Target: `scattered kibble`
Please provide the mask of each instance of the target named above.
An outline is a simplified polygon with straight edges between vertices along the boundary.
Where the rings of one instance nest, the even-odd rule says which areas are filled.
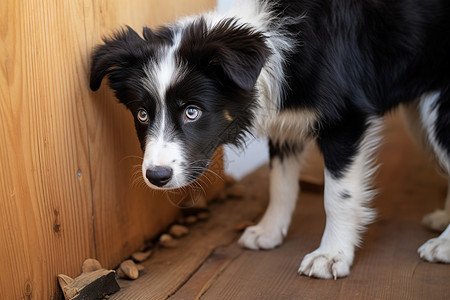
[[[189,233],[189,229],[186,226],[175,224],[171,226],[169,230],[169,234],[174,237],[179,238],[188,234]]]
[[[185,223],[189,225],[191,225],[197,223],[198,220],[196,216],[192,215],[185,217]]]
[[[120,265],[120,270],[122,271],[126,278],[133,279],[133,280],[138,278],[139,276],[139,271],[136,265],[133,261],[128,259],[128,260],[123,261]]]
[[[116,274],[116,277],[119,278],[127,278],[126,276],[121,269],[120,266],[115,270]]]
[[[91,258],[89,258],[85,260],[82,265],[82,273],[86,273],[91,272],[98,270],[102,268],[100,263],[98,260]]]
[[[136,252],[131,255],[132,259],[137,262],[142,262],[146,260],[151,256],[152,252],[151,250],[147,250],[149,251],[140,252]]]
[[[159,241],[161,246],[169,248],[174,247],[177,245],[177,241],[173,239],[173,237],[169,234],[162,234],[160,237]]]

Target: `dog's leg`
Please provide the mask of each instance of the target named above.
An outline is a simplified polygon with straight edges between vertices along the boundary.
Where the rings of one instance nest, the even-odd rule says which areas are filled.
[[[449,99],[450,93],[447,88],[447,92],[442,94],[440,92],[434,93],[426,94],[421,98],[420,107],[421,120],[423,125],[426,130],[428,141],[444,173],[450,175],[450,147],[449,149],[450,133],[449,129],[450,123],[450,112],[448,109],[448,104],[441,100]],[[439,210],[425,217],[429,220],[428,225],[435,229],[446,228],[439,237],[431,239],[419,248],[418,252],[421,258],[431,262],[437,262],[450,263],[450,225],[448,225],[450,218],[450,176],[449,178],[449,186],[444,210]]]
[[[270,202],[263,217],[257,225],[248,227],[240,238],[238,242],[241,246],[254,250],[263,249],[271,249],[280,245],[287,233],[295,206],[299,191],[299,177],[302,147],[289,147],[285,145],[282,147],[270,143],[271,156],[270,185]]]
[[[354,256],[355,247],[360,244],[360,235],[366,225],[372,221],[375,213],[368,207],[368,203],[373,197],[374,193],[370,189],[371,178],[375,171],[373,153],[379,144],[378,132],[381,127],[379,120],[373,120],[365,125],[363,120],[360,121],[362,126],[354,126],[349,119],[346,125],[338,126],[319,141],[325,160],[325,180],[324,203],[326,214],[326,225],[319,248],[305,256],[298,271],[302,274],[325,279],[343,277],[349,275]]]
[[[439,104],[440,100],[450,96],[448,95],[443,95],[439,92],[425,94],[420,98],[418,108],[420,122],[425,132],[425,136],[427,147],[434,155],[443,172],[450,175],[450,149],[446,149],[445,145],[447,145],[450,140],[449,126],[450,116],[448,109],[441,109]],[[437,210],[423,217],[422,223],[429,229],[441,232],[445,229],[450,222],[450,176],[448,180],[448,190],[444,210]]]

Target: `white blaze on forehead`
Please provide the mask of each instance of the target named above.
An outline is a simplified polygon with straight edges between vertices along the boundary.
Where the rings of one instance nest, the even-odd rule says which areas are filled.
[[[164,57],[162,61],[159,62],[155,71],[156,73],[155,82],[157,86],[157,91],[161,101],[164,101],[165,95],[168,88],[172,83],[175,77],[178,70],[177,69],[174,51],[173,47],[168,50],[168,54]]]
[[[181,142],[174,139],[172,129],[171,119],[168,112],[166,94],[169,87],[178,81],[183,78],[184,68],[176,58],[177,52],[181,42],[181,35],[178,31],[175,36],[172,45],[165,45],[158,49],[154,58],[152,58],[144,69],[145,76],[141,79],[143,84],[153,97],[156,102],[155,120],[151,120],[151,126],[144,152],[144,160],[142,166],[143,176],[146,182],[150,185],[146,178],[146,170],[159,166],[170,167],[173,171],[172,179],[163,188],[174,188],[184,184],[187,181],[184,174],[184,169],[185,161],[183,148]]]
[[[177,32],[174,37],[172,45],[162,45],[160,49],[157,50],[154,58],[150,60],[144,68],[145,75],[142,79],[143,84],[147,89],[158,101],[163,106],[165,106],[165,99],[168,88],[183,77],[184,71],[183,73],[184,68],[180,61],[176,59],[176,55],[181,43],[182,36],[181,32]]]
[[[156,101],[156,116],[155,120],[151,120],[153,128],[153,134],[163,143],[168,140],[167,136],[168,117],[166,93],[169,87],[182,78],[184,73],[184,68],[176,58],[176,53],[179,48],[181,41],[181,33],[177,32],[174,38],[172,45],[162,45],[160,49],[157,50],[154,58],[150,60],[148,64],[144,68],[145,75],[142,79],[144,86],[150,93]]]

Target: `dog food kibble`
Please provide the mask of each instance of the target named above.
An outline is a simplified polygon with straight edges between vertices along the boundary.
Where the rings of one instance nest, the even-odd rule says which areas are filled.
[[[197,219],[201,221],[204,221],[209,219],[210,214],[207,212],[202,212],[198,214],[197,215]]]
[[[189,215],[191,216],[187,216],[185,219],[185,223],[189,225],[195,224],[197,221],[197,217],[193,215]]]
[[[139,271],[135,263],[131,260],[124,260],[120,265],[120,269],[126,277],[133,280],[138,278],[139,276]]]
[[[90,258],[89,258],[85,260],[82,265],[82,273],[85,273],[94,271],[98,270],[102,268],[101,265],[98,260]]]
[[[159,241],[161,246],[169,248],[174,247],[176,246],[177,242],[178,241],[174,240],[172,236],[168,234],[162,234],[160,237]]]
[[[137,262],[142,262],[148,259],[152,253],[152,251],[150,250],[143,252],[136,252],[131,255],[132,259]]]
[[[181,237],[189,233],[189,229],[186,226],[175,224],[171,226],[169,230],[169,234],[177,238]]]
[[[125,274],[123,272],[120,267],[120,264],[119,266],[115,271],[117,279],[118,278],[127,278]]]

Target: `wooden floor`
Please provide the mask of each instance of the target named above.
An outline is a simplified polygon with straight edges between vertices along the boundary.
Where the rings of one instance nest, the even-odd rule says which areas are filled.
[[[242,249],[235,243],[239,235],[233,228],[241,221],[259,219],[268,201],[268,166],[263,167],[242,181],[248,189],[243,200],[232,200],[210,204],[211,216],[210,220],[193,225],[189,235],[179,240],[178,247],[170,249],[157,249],[151,259],[144,263],[146,269],[137,281],[120,281],[121,290],[110,299],[234,299],[434,299],[450,299],[450,265],[425,263],[417,256],[417,247],[437,234],[425,230],[420,222],[423,215],[443,206],[446,189],[446,180],[440,177],[424,155],[410,141],[397,119],[389,118],[385,132],[386,139],[379,153],[379,160],[382,164],[376,178],[376,186],[379,192],[373,204],[378,213],[377,222],[371,225],[365,235],[363,247],[358,251],[349,277],[336,280],[322,280],[296,275],[303,256],[318,247],[324,226],[323,196],[321,192],[301,192],[291,227],[283,245],[272,251],[254,251]],[[316,176],[321,173],[322,163],[313,157],[308,163],[308,176]]]

